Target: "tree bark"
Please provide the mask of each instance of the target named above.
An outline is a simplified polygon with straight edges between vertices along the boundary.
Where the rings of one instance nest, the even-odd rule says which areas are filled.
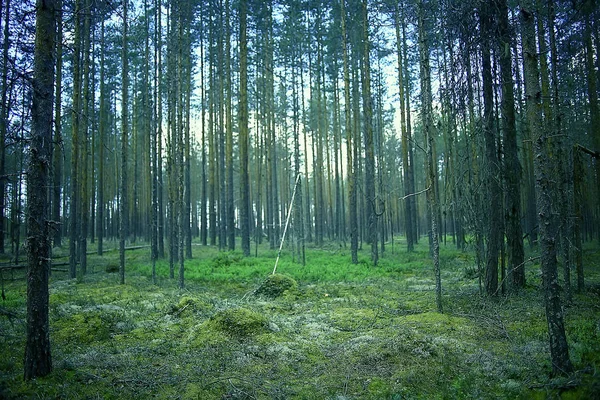
[[[54,118],[54,145],[52,153],[53,158],[52,207],[52,219],[54,223],[52,229],[54,247],[62,247],[62,242],[61,205],[62,180],[63,168],[63,159],[64,155],[62,151],[63,144],[61,123],[62,119],[62,58],[63,50],[62,41],[63,37],[62,16],[62,0],[57,0],[57,21],[56,50],[56,74]],[[4,236],[0,231],[0,238]],[[3,220],[2,215],[0,215],[0,220]]]
[[[240,215],[241,237],[241,244],[243,253],[246,257],[250,255],[250,214],[249,193],[250,189],[248,171],[248,107],[247,88],[248,84],[247,73],[247,58],[248,54],[247,41],[247,18],[248,6],[246,0],[241,0],[239,4],[239,10],[240,30],[239,34],[240,58],[240,88],[239,111],[239,130],[240,166]]]
[[[368,25],[368,17],[367,0],[363,0],[362,4],[363,12],[363,68],[362,91],[363,97],[365,157],[365,183],[366,207],[369,235],[369,240],[371,247],[371,261],[375,267],[378,263],[378,235],[376,207],[376,203],[377,199],[375,189],[375,163],[372,120],[373,116],[371,92],[370,61],[370,43]]]
[[[490,40],[492,17],[485,5],[481,11],[482,61],[484,113],[483,117],[485,150],[485,170],[484,170],[487,193],[484,199],[482,199],[488,217],[486,234],[487,238],[487,243],[485,277],[485,288],[487,295],[498,295],[498,262],[501,234],[501,210],[502,210],[499,161],[497,157],[496,139],[494,133],[494,115],[491,56],[490,51]]]
[[[123,1],[122,56],[122,93],[121,116],[121,179],[120,183],[119,238],[120,265],[119,272],[121,285],[125,283],[125,243],[128,232],[128,192],[127,188],[128,184],[127,176],[128,144],[128,84],[128,75],[129,71],[128,56],[128,0]]]
[[[534,161],[536,184],[536,191],[541,257],[543,288],[553,370],[554,374],[563,374],[571,372],[573,368],[569,356],[568,346],[565,332],[557,269],[556,246],[558,222],[555,213],[555,206],[551,192],[552,155],[548,150],[548,131],[542,120],[542,114],[541,91],[539,81],[538,56],[536,47],[534,10],[531,0],[522,0],[520,13],[522,33],[528,123],[534,142]]]
[[[10,34],[9,24],[10,20],[10,0],[6,1],[4,20],[3,54],[2,69],[2,88],[0,110],[0,176],[4,177],[5,173],[6,157],[6,147],[5,145],[8,126],[9,104],[7,100],[9,88],[8,87],[8,72],[9,56]],[[5,250],[5,215],[6,183],[5,179],[0,179],[0,254],[4,254]]]
[[[48,375],[52,369],[49,329],[49,297],[48,282],[51,263],[51,241],[49,229],[49,205],[47,187],[49,183],[51,160],[54,79],[55,69],[56,12],[58,8],[56,0],[38,0],[36,6],[36,34],[34,56],[33,100],[32,109],[32,126],[29,161],[27,175],[27,228],[28,234],[27,245],[28,261],[27,284],[27,328],[24,367],[24,378],[27,380]]]
[[[512,68],[511,37],[508,16],[508,9],[506,0],[495,0],[499,18],[498,35],[499,57],[502,91],[502,108],[504,163],[505,200],[505,217],[508,257],[508,273],[510,281],[515,288],[523,288],[525,284],[525,278],[523,236],[521,221],[521,167],[518,156],[517,138]]]

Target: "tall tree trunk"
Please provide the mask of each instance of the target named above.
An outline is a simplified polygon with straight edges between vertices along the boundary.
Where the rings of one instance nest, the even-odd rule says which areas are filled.
[[[0,176],[4,177],[5,173],[6,157],[6,136],[8,127],[9,105],[7,100],[8,94],[8,72],[9,56],[10,34],[9,24],[10,22],[10,0],[6,0],[4,23],[3,51],[2,66],[2,79],[0,113]],[[0,254],[4,254],[5,250],[5,219],[6,179],[0,179]]]
[[[61,124],[62,118],[62,80],[63,48],[62,42],[63,38],[63,30],[62,23],[63,19],[62,4],[62,0],[57,0],[57,11],[56,60],[56,75],[54,117],[54,145],[52,153],[53,160],[52,213],[52,219],[55,225],[52,227],[53,243],[55,247],[62,247],[61,202],[62,182],[63,166],[63,159],[64,155],[62,149],[63,145]],[[0,227],[0,242],[3,242],[3,228]],[[4,197],[4,190],[0,188],[0,196]],[[3,200],[1,200],[0,209],[3,208]],[[0,222],[4,216],[0,213]],[[4,244],[0,243],[0,250]],[[3,139],[1,145],[4,146]],[[4,223],[0,223],[2,227]],[[0,183],[1,186],[5,183]]]
[[[373,118],[371,93],[370,62],[370,43],[368,27],[369,26],[368,19],[367,0],[363,0],[362,4],[363,12],[363,66],[362,89],[364,113],[364,126],[365,134],[364,138],[365,146],[365,182],[366,206],[367,217],[369,233],[369,240],[371,247],[371,260],[376,267],[379,257],[378,250],[378,236],[376,207],[375,176],[375,165],[372,118]]]
[[[69,252],[70,256],[69,263],[69,275],[71,279],[76,277],[76,269],[78,257],[77,246],[80,228],[79,208],[80,196],[78,174],[79,176],[80,141],[79,137],[80,131],[81,91],[81,81],[82,77],[80,64],[81,56],[81,24],[82,0],[75,0],[74,25],[73,76],[73,93],[72,116],[72,140],[71,163],[71,182],[70,221],[70,235]]]
[[[598,100],[597,85],[597,76],[595,72],[594,57],[594,46],[592,38],[592,33],[593,27],[592,25],[593,9],[589,9],[585,19],[584,34],[586,62],[587,92],[589,101],[590,119],[589,131],[596,151],[600,151],[600,112]],[[597,189],[596,194],[599,198],[596,199],[596,203],[595,210],[596,216],[600,217],[600,161],[596,160],[595,165],[596,185]],[[594,1],[590,1],[586,7],[593,7]],[[598,229],[598,238],[600,241],[600,229]],[[600,50],[596,48],[596,53]],[[599,221],[595,221],[597,226]],[[598,58],[598,53],[595,57]]]
[[[249,193],[250,189],[248,171],[248,147],[249,143],[248,132],[248,107],[247,88],[248,84],[247,75],[247,57],[248,53],[247,42],[247,16],[248,6],[246,0],[240,0],[239,7],[240,30],[239,34],[240,80],[239,119],[239,137],[240,159],[240,215],[241,237],[241,244],[243,253],[246,257],[250,255],[250,214]]]
[[[501,179],[495,133],[492,76],[492,71],[490,49],[490,35],[492,31],[492,15],[484,5],[481,11],[482,61],[484,114],[483,116],[485,152],[484,173],[486,185],[486,195],[483,204],[487,204],[486,213],[488,217],[486,234],[487,242],[485,277],[485,288],[487,295],[498,295],[498,262],[501,234],[501,212],[502,208],[500,180]]]
[[[97,215],[97,239],[98,237],[97,251],[98,255],[103,256],[104,230],[104,212],[105,208],[104,199],[104,170],[105,158],[104,149],[106,137],[107,114],[105,72],[105,28],[104,21],[102,18],[101,25],[101,29],[100,80],[100,90],[99,131],[99,153],[98,158],[99,162],[98,179],[97,185],[98,189],[97,202],[98,206]]]
[[[156,16],[157,21],[156,28],[156,47],[157,62],[156,69],[156,85],[158,88],[156,110],[157,108],[157,136],[156,140],[157,154],[156,166],[157,172],[157,186],[158,188],[157,203],[158,216],[157,221],[157,228],[158,254],[160,258],[165,258],[164,243],[164,197],[162,151],[162,124],[163,118],[162,95],[162,48],[163,44],[162,33],[162,10],[160,0],[155,0]]]
[[[420,61],[422,108],[423,127],[427,145],[427,199],[429,206],[431,227],[432,251],[436,289],[436,304],[438,312],[443,312],[441,293],[441,280],[439,254],[439,245],[438,222],[439,206],[437,201],[436,186],[437,176],[436,171],[437,161],[434,156],[435,152],[434,147],[434,131],[432,111],[432,101],[429,47],[428,43],[425,16],[427,13],[426,7],[429,6],[427,2],[420,0],[418,4],[418,34]]]
[[[395,26],[397,53],[398,71],[398,80],[400,104],[401,143],[402,145],[402,166],[404,182],[404,192],[405,196],[404,201],[405,223],[405,227],[407,243],[407,251],[410,252],[414,251],[414,237],[415,231],[412,218],[412,196],[410,184],[409,153],[409,144],[405,113],[404,71],[403,64],[403,56],[402,47],[403,43],[400,32],[400,5],[395,11]]]
[[[154,35],[154,63],[153,67],[154,71],[153,100],[153,125],[151,128],[151,136],[150,140],[151,146],[151,175],[152,173],[151,191],[152,201],[150,213],[151,233],[151,252],[152,274],[152,283],[157,284],[156,263],[159,254],[158,249],[158,175],[159,171],[158,160],[158,112],[157,108],[158,100],[158,77],[159,73],[158,54],[159,49],[158,42],[158,30],[155,26]],[[144,7],[146,18],[149,18],[147,0],[144,0]],[[157,22],[160,11],[158,6],[155,11],[155,22]]]
[[[232,104],[231,60],[231,44],[230,11],[230,1],[226,0],[225,4],[225,76],[226,82],[225,86],[226,94],[225,104],[226,110],[226,164],[227,204],[227,226],[229,250],[235,250],[235,212],[233,172],[234,168],[233,161],[233,127]]]
[[[90,114],[90,59],[91,37],[91,4],[90,0],[85,0],[84,5],[83,42],[83,99],[82,116],[83,118],[81,131],[82,135],[81,140],[81,194],[80,198],[81,202],[80,213],[81,225],[79,235],[79,245],[80,269],[82,275],[87,274],[87,241],[89,221],[89,162],[88,154],[89,150]]]
[[[510,280],[515,288],[523,288],[525,284],[525,278],[523,236],[521,222],[521,167],[518,156],[517,136],[516,125],[511,52],[511,38],[507,4],[506,0],[496,0],[496,6],[499,12],[498,43],[500,51],[499,59],[502,89],[502,105],[504,157],[505,208],[505,217],[508,257],[508,268]]]
[[[534,8],[531,0],[522,0],[520,13],[522,34],[528,123],[534,142],[535,155],[534,160],[540,243],[543,287],[547,322],[550,342],[550,351],[552,360],[553,372],[559,374],[570,373],[573,369],[569,356],[568,346],[565,332],[557,269],[556,246],[558,222],[554,212],[551,177],[553,157],[548,148],[549,142],[547,127],[542,123],[542,108],[539,70],[535,34]]]
[[[206,120],[205,116],[206,112],[206,102],[207,98],[205,89],[202,91],[201,112],[201,190],[200,213],[200,239],[202,244],[206,246],[208,242],[207,215],[207,183],[206,164],[207,160],[206,149]],[[200,79],[202,87],[206,87],[205,78],[205,49],[204,40],[200,39]],[[201,23],[200,30],[202,38],[204,34],[204,25]]]
[[[128,59],[128,0],[123,1],[122,54],[122,94],[121,117],[121,180],[120,184],[119,237],[120,267],[119,269],[121,285],[125,283],[125,243],[128,232],[128,193],[127,189],[128,183],[127,177],[128,143],[128,84],[128,67],[129,69]]]
[[[347,151],[347,162],[349,210],[349,226],[351,249],[351,259],[353,264],[358,264],[358,225],[356,180],[353,157],[353,134],[351,116],[350,81],[349,71],[348,48],[348,38],[346,24],[345,0],[340,0],[341,10],[341,24],[343,44],[343,64],[344,86],[345,120],[346,147]]]
[[[27,175],[27,227],[28,235],[27,246],[28,260],[27,283],[27,324],[24,369],[24,378],[27,380],[47,375],[52,371],[51,353],[49,335],[49,297],[48,282],[51,263],[51,242],[49,228],[49,204],[47,187],[49,183],[51,159],[54,79],[55,69],[56,12],[58,7],[56,0],[38,0],[36,8],[36,34],[34,56],[33,100],[32,109],[32,125],[29,161]]]

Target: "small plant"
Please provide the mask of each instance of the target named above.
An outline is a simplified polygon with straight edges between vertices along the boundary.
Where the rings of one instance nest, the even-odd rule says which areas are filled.
[[[105,270],[108,273],[115,273],[119,272],[119,265],[117,264],[110,263],[106,265]]]

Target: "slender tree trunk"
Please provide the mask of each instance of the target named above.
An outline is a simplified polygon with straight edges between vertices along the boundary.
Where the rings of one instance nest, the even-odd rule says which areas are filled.
[[[583,221],[582,205],[584,197],[583,180],[585,173],[581,152],[576,146],[573,151],[573,190],[574,218],[573,230],[574,232],[574,255],[577,279],[577,291],[582,294],[585,290],[583,263],[582,234],[581,236]]]
[[[502,104],[504,164],[505,199],[505,217],[508,257],[508,274],[514,288],[523,288],[525,284],[525,278],[523,236],[521,222],[521,167],[518,156],[517,138],[511,52],[511,38],[507,4],[506,0],[496,0],[499,14],[498,41],[500,52],[500,69],[502,89]]]
[[[27,230],[28,234],[27,245],[28,260],[27,283],[27,323],[24,368],[24,378],[27,380],[48,375],[52,369],[49,322],[49,297],[48,282],[51,263],[51,242],[49,228],[49,206],[47,186],[50,180],[53,107],[53,93],[55,68],[56,13],[58,6],[56,0],[38,0],[36,7],[36,34],[34,56],[34,66],[32,116],[32,125],[29,161],[27,175]]]
[[[594,57],[594,46],[592,38],[592,19],[594,10],[590,9],[587,14],[585,20],[584,35],[586,60],[587,90],[587,96],[589,100],[590,120],[589,132],[597,151],[600,151],[600,113],[597,90],[597,76],[595,72]],[[596,199],[595,212],[596,216],[600,218],[600,161],[596,160],[595,164],[596,186],[597,190],[595,195],[599,197]],[[600,241],[600,229],[598,229],[598,238]],[[594,1],[590,2],[590,6],[596,2]],[[597,226],[599,221],[595,221]],[[599,56],[596,53],[596,58]],[[596,48],[596,51],[600,50]]]
[[[97,202],[98,206],[97,215],[97,239],[98,237],[97,251],[98,255],[103,256],[104,232],[104,211],[105,207],[104,200],[104,171],[105,157],[104,150],[106,134],[107,114],[105,72],[105,30],[104,20],[101,20],[101,27],[100,82],[100,97],[99,126],[99,153],[98,157],[99,161],[98,180],[97,185],[98,189]]]
[[[436,171],[437,161],[434,156],[434,129],[432,115],[432,101],[429,46],[426,34],[425,19],[427,2],[420,0],[418,4],[418,31],[420,62],[422,108],[423,127],[427,145],[427,198],[429,205],[431,228],[432,246],[432,250],[436,288],[436,303],[438,312],[442,312],[441,281],[439,253],[439,245],[438,222],[439,206],[437,200],[436,187],[435,183],[437,180]]]
[[[400,12],[399,5],[395,12],[395,25],[397,52],[398,72],[398,80],[400,104],[401,141],[402,147],[402,167],[404,182],[404,192],[405,196],[404,201],[405,225],[407,244],[407,251],[410,252],[414,251],[414,229],[412,217],[412,196],[410,184],[409,153],[409,145],[408,134],[406,125],[405,110],[404,75],[402,45],[402,41],[400,33]]]
[[[162,71],[163,73],[162,64],[162,14],[161,3],[159,0],[155,0],[155,5],[157,17],[156,49],[157,59],[156,71],[157,101],[156,107],[157,111],[157,137],[156,139],[157,153],[156,167],[157,171],[157,189],[158,193],[157,198],[157,207],[158,211],[157,226],[158,255],[162,258],[165,258],[164,241],[164,198],[162,150],[162,126],[163,120],[162,97]]]
[[[53,243],[55,247],[62,247],[61,201],[63,164],[63,159],[64,155],[62,151],[63,144],[61,123],[62,119],[62,81],[63,47],[62,43],[63,37],[63,30],[62,23],[63,19],[62,6],[62,0],[57,0],[57,11],[56,60],[56,70],[54,131],[54,145],[52,154],[53,158],[52,215],[52,219],[55,225],[52,227]],[[3,242],[3,228],[0,227],[0,242]],[[0,188],[0,196],[4,197],[4,189]],[[0,209],[2,209],[4,200],[0,200]],[[0,222],[4,216],[0,214]],[[4,243],[0,243],[1,249]],[[2,139],[2,147],[4,142]],[[5,183],[0,183],[1,186]],[[3,221],[0,226],[3,226]]]
[[[206,102],[207,98],[205,89],[202,91],[201,112],[201,162],[201,190],[200,213],[200,239],[202,244],[206,246],[208,242],[207,211],[207,183],[206,164],[207,160],[206,149],[206,120],[205,116],[206,112]],[[200,80],[203,87],[206,87],[205,78],[205,49],[204,40],[200,40]],[[204,26],[202,23],[200,28],[201,36],[202,38],[204,34]]]
[[[345,132],[346,136],[348,187],[349,209],[349,225],[351,248],[351,259],[353,264],[358,264],[358,227],[357,204],[356,178],[355,173],[353,155],[353,134],[351,116],[350,81],[349,72],[348,49],[348,38],[346,26],[346,21],[345,0],[340,0],[341,10],[341,24],[343,44],[343,64],[344,86],[345,118]]]
[[[225,5],[225,70],[226,86],[225,84],[226,96],[225,102],[226,110],[226,164],[227,204],[227,220],[228,240],[229,250],[235,250],[235,219],[234,184],[233,180],[234,175],[233,152],[233,126],[232,103],[231,61],[231,45],[230,12],[230,1],[226,0]]]
[[[125,243],[128,232],[128,193],[127,189],[128,183],[127,177],[128,143],[128,84],[128,66],[128,4],[128,0],[123,1],[123,26],[122,35],[123,39],[122,46],[122,94],[121,117],[121,180],[120,184],[119,235],[120,269],[120,283],[125,284]]]
[[[79,248],[80,266],[81,275],[87,274],[87,241],[89,221],[89,159],[88,155],[89,149],[90,115],[90,59],[91,37],[91,4],[90,0],[85,0],[84,5],[83,42],[83,99],[82,116],[83,118],[81,130],[82,135],[81,150],[81,194],[80,198],[81,202],[80,212],[81,224],[79,235],[79,240],[80,244]]]
[[[156,106],[158,103],[158,77],[159,73],[158,62],[158,30],[155,26],[154,35],[154,63],[153,67],[154,71],[153,100],[153,113],[150,142],[151,144],[151,191],[152,201],[150,213],[151,233],[151,251],[152,273],[152,283],[157,284],[156,263],[159,254],[158,249],[158,176],[159,171],[158,160],[158,110]],[[146,18],[149,18],[148,11],[148,5],[147,0],[144,0],[144,7]],[[155,11],[155,22],[158,22],[158,14],[161,10],[157,7]]]
[[[490,40],[492,16],[484,5],[481,12],[482,61],[484,113],[483,117],[484,121],[485,165],[484,173],[487,192],[482,204],[487,204],[486,213],[488,217],[486,234],[487,242],[485,277],[485,288],[487,295],[498,295],[498,262],[501,234],[501,212],[502,208],[500,180],[500,171],[497,153],[494,123],[493,89],[492,82],[492,69],[490,57]]]
[[[553,155],[548,151],[548,132],[542,121],[541,91],[539,81],[538,56],[536,48],[534,10],[531,0],[522,0],[520,13],[522,34],[528,123],[534,142],[535,155],[534,159],[541,257],[543,287],[553,372],[557,374],[570,373],[573,369],[570,359],[565,331],[557,269],[556,248],[558,221],[553,212],[551,175],[552,159]]]
[[[7,100],[9,88],[8,87],[8,72],[9,56],[10,34],[10,0],[6,1],[4,20],[3,50],[2,67],[2,87],[0,111],[0,176],[4,177],[5,173],[6,157],[6,136],[8,127],[9,105]],[[6,183],[5,179],[0,179],[0,254],[4,254],[5,250],[5,215]]]
[[[72,130],[71,172],[71,184],[70,219],[70,241],[69,245],[70,261],[69,275],[71,279],[76,277],[76,269],[78,257],[77,246],[80,228],[79,209],[80,196],[78,175],[80,166],[79,161],[80,156],[79,152],[80,144],[79,139],[81,103],[81,79],[82,77],[80,65],[81,55],[81,26],[82,0],[76,0],[75,4],[74,25],[73,78]]]
[[[240,176],[240,214],[241,236],[241,244],[243,253],[246,257],[250,255],[250,214],[249,193],[250,189],[248,171],[248,122],[247,73],[247,57],[248,53],[247,42],[247,16],[248,6],[246,0],[241,0],[239,4],[240,34],[239,32],[240,80],[239,120]]]
[[[370,46],[369,42],[367,1],[363,0],[362,4],[363,12],[363,74],[362,87],[364,114],[365,138],[365,183],[366,205],[367,217],[369,233],[369,240],[371,247],[371,260],[376,267],[379,257],[378,250],[378,234],[376,208],[376,203],[377,199],[375,189],[375,163],[373,138],[371,84],[370,71]]]

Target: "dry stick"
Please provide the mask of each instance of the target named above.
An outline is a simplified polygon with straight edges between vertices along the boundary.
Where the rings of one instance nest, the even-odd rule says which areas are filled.
[[[430,186],[423,190],[418,192],[409,194],[404,196],[399,199],[404,200],[405,200],[410,197],[419,195],[425,193],[431,189],[431,184]]]
[[[283,234],[280,245],[279,249],[274,268],[272,273],[273,275],[277,272],[276,271],[280,257],[286,234],[289,223],[290,218],[291,216],[291,212],[293,208],[294,200],[298,183],[300,179],[301,174],[298,174],[295,183],[291,201],[287,216]]]
[[[502,279],[500,283],[498,288],[496,290],[492,295],[494,296],[498,294],[498,292],[501,288],[505,281],[509,278],[510,274],[514,273],[517,269],[526,264],[526,263],[533,262],[541,258],[542,257],[538,256],[536,257],[531,257],[515,267],[510,270],[509,269],[509,274],[506,275],[504,279]]]

